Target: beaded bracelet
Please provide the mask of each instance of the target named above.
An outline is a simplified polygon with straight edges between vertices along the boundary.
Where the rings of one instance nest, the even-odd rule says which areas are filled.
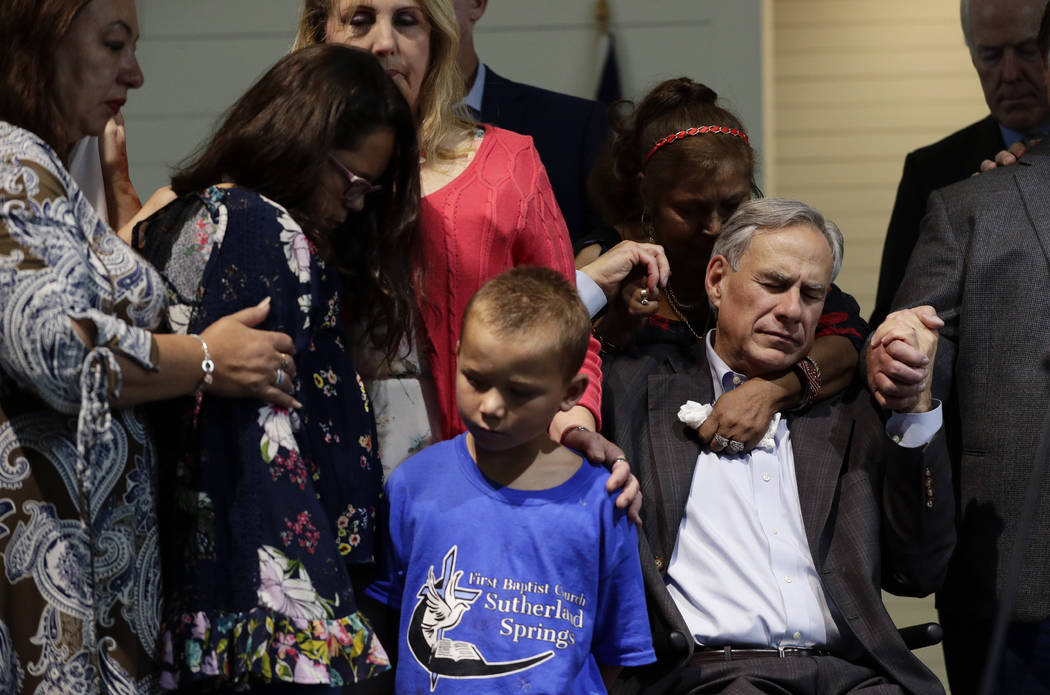
[[[818,364],[809,356],[805,356],[797,363],[793,367],[799,376],[803,389],[802,397],[793,410],[800,411],[810,406],[818,398],[821,391],[821,371]]]
[[[204,357],[201,363],[201,367],[203,374],[202,378],[197,388],[194,393],[200,393],[206,386],[210,386],[214,380],[213,374],[215,369],[215,366],[210,354],[208,347],[204,339],[198,334],[188,334],[192,337],[198,340],[202,346]]]

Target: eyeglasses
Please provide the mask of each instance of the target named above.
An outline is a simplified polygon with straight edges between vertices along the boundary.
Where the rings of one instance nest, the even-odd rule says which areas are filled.
[[[344,192],[344,202],[348,204],[352,204],[370,195],[378,192],[382,190],[382,185],[374,185],[368,180],[363,177],[359,176],[348,169],[333,155],[329,153],[328,158],[331,163],[343,174],[347,181],[347,185]]]

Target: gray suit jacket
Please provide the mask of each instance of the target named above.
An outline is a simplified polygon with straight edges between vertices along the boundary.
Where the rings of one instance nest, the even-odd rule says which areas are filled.
[[[954,544],[953,512],[949,467],[941,432],[925,450],[903,449],[889,442],[868,392],[855,388],[836,398],[817,404],[802,415],[789,420],[803,520],[815,566],[831,602],[844,643],[843,657],[876,668],[913,693],[944,693],[936,677],[905,647],[881,600],[881,588],[903,595],[923,596],[938,589]],[[623,447],[641,483],[644,499],[641,555],[656,640],[663,629],[690,634],[665,587],[663,573],[670,558],[685,507],[700,444],[694,432],[677,421],[677,408],[687,400],[711,402],[713,389],[705,351],[701,343],[688,348],[653,343],[637,353],[619,354],[604,364],[603,418],[606,435]]]
[[[910,257],[917,241],[928,198],[932,191],[965,179],[977,171],[982,160],[991,157],[1005,146],[998,122],[989,116],[935,143],[909,153],[906,158],[883,248],[875,307],[869,322],[874,326],[880,324],[892,308],[894,296],[901,284]]]
[[[919,239],[894,303],[896,307],[932,304],[946,320],[935,365],[935,392],[947,403],[946,429],[954,468],[960,539],[938,602],[939,608],[993,617],[1013,542],[1050,393],[1050,375],[1039,365],[1050,344],[1050,143],[1045,142],[1025,155],[1017,165],[971,178],[931,194]],[[1025,549],[1025,561],[1013,616],[1014,620],[1037,621],[1050,618],[1050,481],[1044,481],[1035,529]]]

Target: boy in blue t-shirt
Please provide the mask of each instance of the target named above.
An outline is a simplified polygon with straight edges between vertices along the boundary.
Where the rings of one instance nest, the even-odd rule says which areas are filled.
[[[573,287],[557,272],[544,268],[516,268],[489,281],[472,298],[465,311],[458,350],[457,405],[467,433],[424,450],[395,469],[387,483],[390,511],[390,540],[382,578],[368,592],[400,613],[397,693],[603,693],[620,668],[654,662],[634,527],[604,487],[609,474],[551,439],[547,431],[555,413],[573,408],[587,386],[588,376],[579,373],[589,341],[589,316]]]

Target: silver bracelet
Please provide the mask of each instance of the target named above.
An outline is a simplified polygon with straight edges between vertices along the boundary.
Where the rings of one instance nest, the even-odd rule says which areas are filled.
[[[203,348],[204,358],[201,363],[201,367],[203,374],[202,379],[194,393],[198,393],[208,386],[212,384],[214,380],[213,373],[214,375],[215,365],[212,359],[206,341],[198,334],[188,334],[192,337],[198,340]]]

